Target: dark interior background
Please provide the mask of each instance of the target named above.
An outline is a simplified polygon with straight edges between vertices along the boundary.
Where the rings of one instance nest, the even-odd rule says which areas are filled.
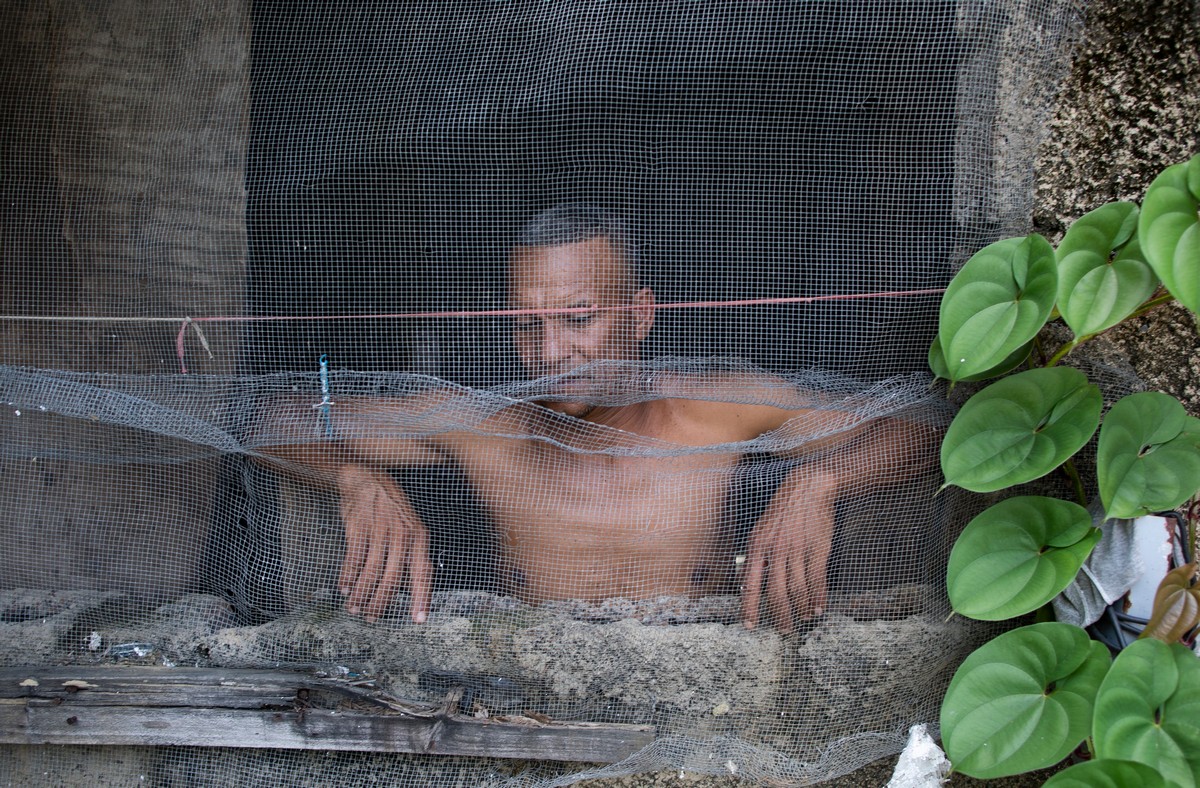
[[[862,3],[806,2],[341,2],[306,4],[261,0],[253,8],[251,138],[247,177],[249,246],[248,313],[264,315],[349,315],[503,307],[504,254],[515,232],[533,213],[566,199],[605,203],[628,212],[637,223],[649,279],[661,302],[799,296],[939,287],[949,278],[957,61],[954,4],[920,0],[880,2],[864,13]],[[803,305],[660,311],[650,350],[654,354],[739,356],[772,370],[824,365],[867,378],[922,368],[935,323],[936,296]],[[324,352],[335,368],[411,370],[479,386],[520,377],[504,318],[376,319],[263,323],[249,331],[242,360],[247,371],[312,370]]]

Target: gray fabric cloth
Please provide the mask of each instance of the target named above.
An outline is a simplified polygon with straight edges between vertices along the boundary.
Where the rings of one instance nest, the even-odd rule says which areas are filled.
[[[1102,537],[1074,580],[1052,603],[1057,621],[1085,627],[1098,620],[1107,606],[1123,596],[1146,570],[1136,547],[1133,533],[1134,521],[1127,519],[1109,519],[1099,523]],[[1090,508],[1095,523],[1104,515],[1097,501]]]

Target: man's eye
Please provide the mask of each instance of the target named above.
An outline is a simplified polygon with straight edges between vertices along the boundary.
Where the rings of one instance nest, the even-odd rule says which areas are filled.
[[[537,321],[519,321],[515,323],[515,331],[523,333],[529,333],[537,329],[538,325]]]
[[[568,325],[576,327],[581,327],[589,325],[594,321],[597,316],[597,312],[582,312],[578,313],[574,313],[564,316]]]

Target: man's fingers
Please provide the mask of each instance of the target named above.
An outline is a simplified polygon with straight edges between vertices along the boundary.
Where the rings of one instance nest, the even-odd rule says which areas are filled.
[[[364,521],[368,515],[364,508],[362,498],[364,494],[370,495],[361,489],[358,477],[358,469],[352,466],[345,466],[338,471],[337,482],[339,494],[339,507],[344,526],[345,540],[345,552],[338,580],[338,589],[343,596],[348,596],[356,583],[362,566],[366,559],[369,542],[366,535],[370,524]]]
[[[772,553],[772,565],[767,577],[767,597],[768,609],[780,632],[785,633],[791,632],[793,628],[793,619],[789,592],[788,561],[782,550],[776,548]]]
[[[389,542],[388,549],[381,576],[364,611],[364,617],[367,621],[374,622],[385,612],[399,586],[404,572],[402,543]]]
[[[792,561],[789,566],[788,586],[790,591],[790,612],[794,617],[794,622],[802,622],[814,617],[816,602],[813,594],[814,590],[811,585],[809,568],[806,564],[807,559]]]
[[[344,524],[346,540],[344,557],[338,580],[338,589],[343,596],[348,596],[356,584],[367,555],[369,543],[362,521],[363,513],[355,500],[344,497],[340,508]]]
[[[338,579],[339,591],[347,597],[346,608],[353,616],[362,613],[370,622],[378,619],[387,609],[406,580],[412,599],[411,619],[419,624],[427,619],[430,602],[433,570],[428,557],[428,539],[423,525],[398,486],[383,472],[376,473],[354,466],[348,466],[339,473],[338,483],[341,494],[341,509],[346,535],[346,553]]]
[[[818,555],[813,563],[809,565],[807,583],[811,600],[811,617],[821,616],[825,610],[827,601],[827,585],[826,568],[829,552],[822,553],[818,550]]]
[[[366,554],[347,604],[348,611],[354,615],[359,614],[375,598],[375,590],[382,576],[389,554],[393,547],[389,542],[386,519],[386,514],[380,511],[379,502],[374,499],[365,518],[367,525],[365,538],[366,546]]]
[[[806,546],[806,585],[810,601],[810,607],[806,617],[816,617],[822,615],[826,608],[827,598],[827,575],[828,563],[832,547],[832,536],[815,538],[811,544]],[[826,522],[832,523],[832,514]]]
[[[432,576],[432,568],[428,553],[428,540],[424,528],[414,526],[411,530],[408,571],[410,579],[411,601],[411,618],[414,623],[424,623],[429,611]]]
[[[746,564],[747,570],[744,578],[742,593],[743,597],[742,616],[744,626],[748,629],[753,629],[757,626],[759,619],[759,612],[765,559],[761,550],[753,542],[748,553]]]

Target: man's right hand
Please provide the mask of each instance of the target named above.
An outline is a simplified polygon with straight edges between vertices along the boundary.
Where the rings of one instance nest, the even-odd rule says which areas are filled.
[[[387,472],[350,462],[337,470],[337,484],[346,538],[346,552],[338,583],[339,591],[347,598],[346,608],[353,615],[362,614],[369,621],[374,621],[383,614],[403,582],[411,595],[411,618],[416,623],[425,622],[429,608],[432,570],[428,555],[428,536],[425,528],[402,490]]]

